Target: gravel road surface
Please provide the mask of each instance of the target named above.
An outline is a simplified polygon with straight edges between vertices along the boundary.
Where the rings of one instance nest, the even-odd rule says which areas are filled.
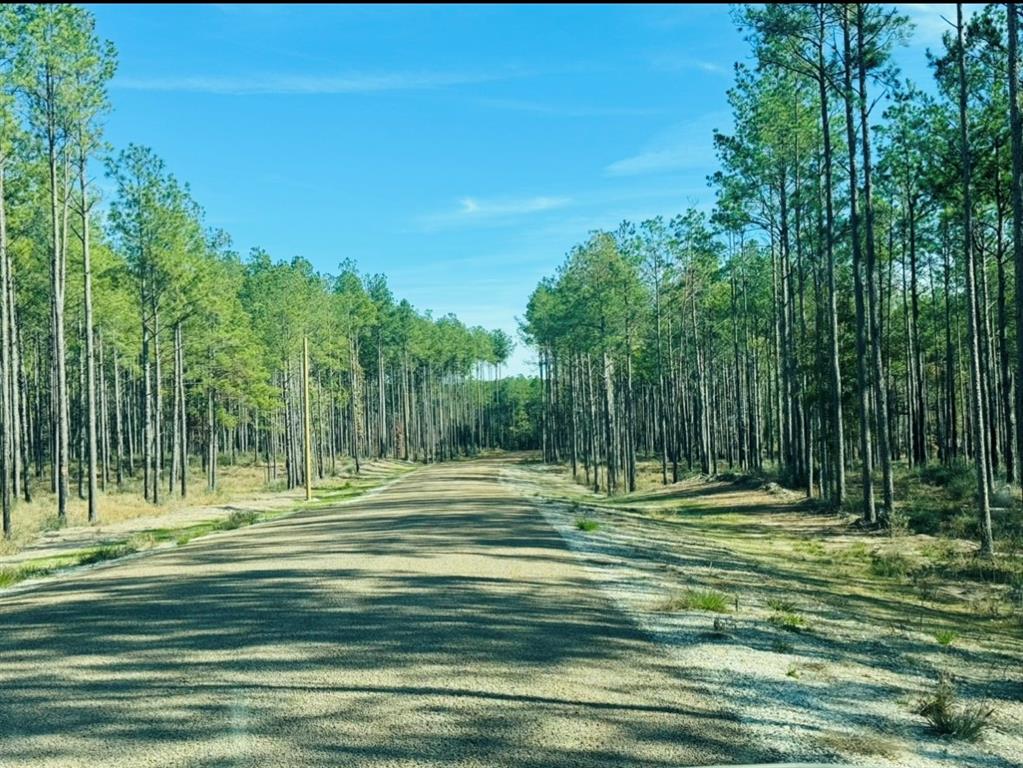
[[[755,761],[739,724],[685,679],[660,650],[611,604],[530,500],[500,481],[500,459],[426,466],[380,492],[342,507],[311,511],[277,522],[209,537],[180,548],[79,574],[0,599],[0,766],[529,766],[674,766]]]

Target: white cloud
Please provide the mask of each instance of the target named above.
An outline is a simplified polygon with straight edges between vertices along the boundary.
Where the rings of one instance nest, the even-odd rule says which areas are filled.
[[[605,167],[605,174],[618,177],[670,172],[710,170],[716,163],[713,147],[713,129],[726,128],[731,125],[731,116],[726,112],[713,112],[665,132],[653,139],[637,154],[615,161]]]
[[[953,31],[956,18],[956,4],[940,3],[931,4],[923,3],[899,3],[895,6],[910,18],[916,28],[912,40],[916,44],[931,46],[941,43],[943,33]],[[972,14],[981,9],[982,5],[972,4],[963,4],[964,19],[968,20]]]
[[[642,108],[618,107],[600,107],[580,105],[553,104],[523,100],[507,99],[485,99],[481,103],[486,106],[498,109],[568,117],[588,117],[649,116],[661,113],[661,110]]]
[[[518,215],[559,208],[569,204],[571,199],[564,197],[555,197],[539,196],[526,199],[498,201],[480,201],[474,198],[467,197],[459,200],[461,207],[458,213],[463,216],[484,217]]]
[[[191,92],[227,95],[306,94],[334,94],[429,89],[484,82],[501,79],[501,75],[451,72],[393,72],[389,73],[354,73],[333,75],[281,74],[274,73],[234,76],[206,75],[158,77],[119,77],[114,82],[115,87],[131,90]]]
[[[663,52],[655,54],[650,57],[650,64],[656,71],[671,72],[698,70],[710,74],[726,77],[731,75],[731,67],[720,63],[704,59],[696,59],[689,56],[673,52]]]
[[[457,207],[453,210],[449,210],[417,217],[417,223],[422,227],[429,230],[447,227],[475,224],[500,224],[517,217],[562,208],[572,203],[571,198],[555,196],[536,196],[524,198],[481,199],[473,197],[463,197],[457,201]]]

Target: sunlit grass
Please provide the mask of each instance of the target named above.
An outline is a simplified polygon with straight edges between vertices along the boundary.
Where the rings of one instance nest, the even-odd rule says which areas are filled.
[[[280,518],[301,509],[328,505],[344,499],[356,497],[397,477],[410,471],[416,467],[396,462],[381,462],[370,475],[340,482],[335,478],[329,479],[333,486],[327,485],[321,496],[310,503],[299,502],[284,508],[264,511],[248,510],[235,510],[226,516],[187,525],[150,528],[125,538],[106,542],[97,546],[70,551],[59,555],[32,559],[6,566],[0,566],[0,589],[30,579],[43,577],[68,569],[115,559],[151,549],[185,545],[194,540],[218,532],[229,531]],[[155,508],[166,512],[191,506],[203,506],[192,499],[187,503]],[[234,486],[242,490],[246,487],[243,482]],[[146,511],[153,515],[154,509],[151,505]],[[52,526],[52,517],[43,522]],[[14,550],[14,546],[8,545],[8,550]],[[221,497],[223,493],[211,494]]]

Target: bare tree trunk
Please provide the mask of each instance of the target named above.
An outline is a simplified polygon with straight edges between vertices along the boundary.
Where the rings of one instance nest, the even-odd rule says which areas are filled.
[[[12,534],[13,485],[15,481],[13,438],[13,414],[17,405],[11,401],[11,380],[15,374],[9,352],[12,327],[10,321],[7,288],[10,268],[7,241],[5,182],[5,158],[0,158],[0,286],[3,290],[3,296],[0,302],[0,349],[3,355],[0,364],[0,429],[0,510],[2,521],[2,536],[8,540]]]
[[[858,206],[858,188],[856,158],[856,130],[854,118],[854,95],[852,83],[852,52],[849,7],[844,8],[842,21],[844,48],[844,95],[849,163],[850,213],[850,225],[852,245],[856,316],[857,379],[860,423],[860,445],[864,507],[862,515],[865,522],[873,525],[877,520],[873,488],[873,453],[867,371],[867,324],[864,296],[861,239]]]
[[[1008,48],[1011,154],[1012,158],[1011,197],[1013,215],[1012,236],[1015,273],[1016,332],[1017,344],[1023,339],[1023,121],[1019,105],[1019,50],[1018,9],[1016,3],[1007,3],[1008,27]],[[1015,370],[1016,440],[1017,446],[1016,455],[1023,468],[1023,350],[1017,349]]]
[[[859,90],[860,135],[863,163],[863,197],[865,232],[867,290],[873,371],[873,389],[875,400],[875,416],[877,427],[879,458],[882,472],[883,500],[886,513],[890,519],[894,504],[894,485],[892,467],[887,390],[887,384],[881,346],[882,342],[877,281],[878,270],[876,256],[872,186],[872,168],[866,82],[866,69],[864,47],[864,4],[857,4],[857,47]]]
[[[87,177],[87,161],[84,147],[80,149],[79,168],[80,218],[83,264],[84,329],[85,343],[86,421],[88,507],[88,519],[90,523],[98,522],[97,455],[96,380],[93,319],[91,263],[89,223],[89,207]]]
[[[961,3],[957,3],[957,58],[959,85],[960,157],[962,167],[963,217],[967,310],[967,326],[970,363],[970,414],[977,479],[981,555],[991,557],[994,553],[988,490],[986,442],[983,432],[985,423],[982,393],[979,336],[977,324],[977,296],[974,270],[972,190],[965,62],[964,28]]]

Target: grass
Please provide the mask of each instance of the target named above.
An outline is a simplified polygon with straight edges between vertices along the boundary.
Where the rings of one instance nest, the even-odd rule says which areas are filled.
[[[598,522],[590,518],[580,517],[575,522],[577,529],[587,532],[593,532],[599,530],[600,526]]]
[[[803,616],[799,614],[791,612],[775,612],[767,619],[771,624],[782,629],[793,632],[806,632],[810,630],[809,624]]]
[[[767,602],[768,607],[777,612],[788,613],[793,613],[797,610],[794,602],[787,598],[772,597],[768,599]]]
[[[691,477],[662,487],[658,462],[641,463],[636,492],[611,496],[591,493],[564,468],[548,468],[542,476],[543,498],[603,509],[623,522],[623,534],[644,537],[639,545],[668,552],[690,591],[714,590],[740,594],[761,626],[740,623],[734,641],[778,654],[779,677],[792,662],[793,674],[808,677],[801,664],[808,639],[813,639],[813,651],[833,654],[837,680],[844,686],[855,662],[879,669],[879,675],[905,698],[897,714],[881,716],[870,730],[845,723],[827,737],[837,757],[900,754],[905,741],[930,740],[922,728],[913,728],[917,664],[954,673],[964,690],[987,691],[988,705],[970,701],[928,708],[930,727],[953,738],[972,738],[1011,697],[1014,687],[988,687],[990,671],[1023,654],[1023,511],[1016,486],[994,510],[996,558],[977,557],[974,475],[969,467],[896,468],[896,511],[901,522],[896,531],[854,525],[858,511],[852,502],[845,511],[767,493],[756,483],[709,481]],[[688,610],[689,600],[674,598],[657,607],[663,610]],[[1010,664],[1007,680],[1018,682],[1020,672]],[[990,749],[1004,756],[1004,740],[1000,738]],[[968,639],[968,654],[952,651]]]
[[[936,642],[943,647],[948,647],[956,640],[958,636],[954,630],[945,629],[937,631],[934,635]]]
[[[6,588],[28,579],[45,577],[60,571],[115,559],[140,551],[140,541],[132,538],[91,548],[79,550],[57,556],[26,561],[15,565],[0,568],[0,588]]]
[[[382,475],[346,481],[332,488],[328,486],[314,504],[300,503],[287,508],[259,512],[252,510],[234,510],[228,516],[184,526],[152,528],[122,539],[49,557],[31,559],[7,566],[0,566],[0,589],[34,578],[40,578],[73,568],[116,559],[132,554],[164,546],[182,546],[193,540],[213,533],[233,530],[282,517],[304,508],[320,506],[324,498],[328,503],[336,503],[339,499],[357,496],[397,475],[412,470],[403,466],[394,466]],[[210,501],[207,497],[197,504],[195,498],[187,498],[189,505],[200,506]],[[16,546],[9,546],[8,552],[18,551]],[[149,504],[146,508],[151,515],[154,508]],[[53,521],[49,518],[45,518],[44,525]]]
[[[914,570],[914,566],[903,554],[896,552],[873,552],[870,557],[870,570],[874,575],[886,578],[899,578],[907,576]]]
[[[958,703],[956,690],[950,678],[942,675],[934,690],[920,701],[916,710],[918,714],[922,715],[937,733],[948,738],[967,741],[977,741],[981,736],[994,710],[986,704],[963,705]]]
[[[723,593],[711,590],[687,590],[669,598],[659,606],[659,610],[667,612],[688,611],[703,611],[719,613],[726,613],[730,611],[728,596]]]

